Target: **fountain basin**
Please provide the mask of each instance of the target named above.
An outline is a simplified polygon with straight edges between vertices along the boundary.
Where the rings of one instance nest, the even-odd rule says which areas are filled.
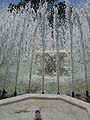
[[[70,97],[65,95],[58,95],[44,94],[46,95],[38,94],[26,94],[21,96],[13,97],[8,99],[0,100],[0,120],[34,120],[35,112],[38,108],[41,112],[42,120],[90,120],[90,104]]]

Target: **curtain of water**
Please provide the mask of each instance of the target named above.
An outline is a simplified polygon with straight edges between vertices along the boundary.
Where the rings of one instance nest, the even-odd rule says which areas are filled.
[[[83,34],[81,25],[80,18],[76,10],[75,13],[77,20],[78,24],[78,28],[80,32],[80,40],[82,47],[83,54],[84,68],[85,77],[86,83],[86,96],[88,97],[89,96],[88,89],[88,83],[87,72],[87,68],[86,59],[85,48],[85,44],[83,38]]]
[[[45,26],[46,28],[45,24],[45,21],[46,17],[45,19],[46,15],[45,17],[46,13],[46,4],[44,4],[45,10],[42,16],[42,30],[41,28],[42,32],[42,94],[44,94],[44,86],[45,72]]]
[[[23,30],[21,34],[21,39],[19,45],[19,49],[17,57],[17,62],[16,75],[15,87],[14,96],[18,95],[17,94],[17,84],[19,72],[20,64],[20,60],[21,50],[21,46],[23,42],[24,38],[24,34],[25,24],[25,17],[24,19],[23,26]]]
[[[13,45],[10,46],[10,48],[9,47],[7,48],[7,56],[6,55],[7,63],[6,63],[5,77],[4,77],[4,83],[3,83],[3,96],[5,93],[7,91],[5,89],[6,89],[6,80],[7,80],[8,72],[9,71],[9,67],[10,67],[10,59],[11,59],[11,54],[12,54],[12,51],[14,47],[14,40],[13,40]],[[15,21],[15,13],[13,12],[13,19],[12,22],[13,22],[13,26],[12,29],[13,29],[15,26],[14,26],[14,21]],[[14,32],[14,30],[12,30],[12,37],[13,37],[13,32]],[[10,42],[10,41],[9,41]],[[11,42],[12,42],[12,41]],[[10,43],[9,44],[10,44]]]
[[[29,79],[29,93],[31,90],[31,83],[32,73],[33,61],[35,48],[35,40],[38,27],[40,22],[38,20],[40,19],[38,18],[37,17],[35,29],[33,35],[33,41],[32,48],[31,57],[30,66]]]
[[[58,21],[58,9],[56,7],[54,11],[55,12],[55,16],[54,21],[55,19],[54,24],[55,24],[55,28],[56,42],[56,46],[57,56],[57,60],[55,61],[57,61],[56,65],[57,63],[57,69],[56,67],[57,73],[57,86],[58,90],[57,88],[57,94],[60,94],[60,90],[59,81],[59,72],[60,74],[59,69],[59,34]]]
[[[74,88],[75,90],[74,85],[74,68],[73,55],[73,27],[72,16],[71,9],[67,3],[67,18],[69,26],[70,32],[70,47],[71,55],[70,53],[71,57],[71,72],[72,86],[72,97],[75,97],[74,92],[75,92]]]

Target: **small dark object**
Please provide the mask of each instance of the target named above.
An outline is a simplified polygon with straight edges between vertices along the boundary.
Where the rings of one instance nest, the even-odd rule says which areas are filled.
[[[60,92],[57,92],[57,94],[60,94]]]
[[[5,93],[7,93],[5,89],[2,90],[4,91],[2,91],[0,96],[0,100],[3,99],[9,98],[7,97],[9,96]]]
[[[31,93],[29,90],[28,93]]]
[[[74,99],[75,95],[74,92],[72,92],[72,96]]]
[[[40,113],[40,110],[36,110],[35,113]]]
[[[41,93],[44,94],[44,92]]]
[[[90,92],[86,91],[86,96],[89,97],[89,93]]]
[[[40,110],[36,110],[35,112],[35,116],[34,120],[42,120],[41,115],[41,114]]]
[[[15,90],[14,95],[15,96],[17,96],[17,92]]]
[[[4,96],[6,94],[6,90],[4,89],[3,88],[2,95]]]
[[[1,95],[1,91],[0,89],[0,93]]]

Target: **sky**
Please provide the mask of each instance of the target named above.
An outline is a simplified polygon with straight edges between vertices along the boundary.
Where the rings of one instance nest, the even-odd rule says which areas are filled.
[[[85,3],[86,2],[86,0],[69,0],[70,1],[70,3],[72,5],[74,4],[76,6],[82,3]],[[0,6],[2,3],[6,3],[6,4],[13,3],[17,4],[20,0],[0,0]],[[58,1],[58,0],[55,0]],[[59,0],[60,1],[60,0]],[[61,0],[62,1],[62,0]]]
[[[16,4],[20,1],[18,0],[0,0],[0,4],[4,3],[9,4],[10,3],[15,3]]]

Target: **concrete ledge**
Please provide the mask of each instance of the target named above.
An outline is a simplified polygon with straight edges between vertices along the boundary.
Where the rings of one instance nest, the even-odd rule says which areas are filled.
[[[50,99],[57,100],[61,100],[73,105],[81,108],[87,111],[89,116],[89,120],[90,118],[90,104],[80,100],[78,100],[74,98],[70,97],[66,95],[61,95],[47,94],[41,95],[43,94],[25,94],[23,95],[22,95],[15,97],[5,99],[1,100],[0,101],[0,106],[1,106],[14,103],[17,102],[18,102],[29,99],[46,99],[50,100],[48,99],[52,100]]]

